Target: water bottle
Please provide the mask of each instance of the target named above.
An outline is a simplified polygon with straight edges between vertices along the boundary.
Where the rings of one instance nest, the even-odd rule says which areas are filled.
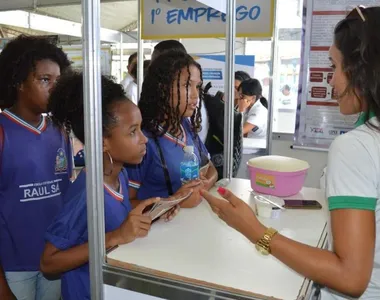
[[[185,146],[184,149],[184,153],[185,151],[184,157],[181,163],[180,164],[180,177],[182,184],[184,184],[192,180],[195,180],[199,178],[199,162],[197,157],[194,152],[194,147],[192,146]]]

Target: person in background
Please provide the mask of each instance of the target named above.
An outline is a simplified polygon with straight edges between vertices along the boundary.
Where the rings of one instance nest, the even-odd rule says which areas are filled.
[[[238,110],[239,99],[239,90],[238,92],[239,87],[243,81],[245,81],[251,79],[250,75],[247,73],[243,71],[237,71],[235,72],[234,89],[234,97],[235,103],[234,101],[235,109]]]
[[[223,166],[224,164],[224,117],[225,101],[223,92],[219,91],[214,95],[208,94],[208,89],[212,87],[210,82],[205,89],[204,102],[205,111],[207,112],[208,120],[207,134],[204,143],[210,154],[213,163],[218,173],[218,180],[222,179],[224,170]],[[249,74],[243,71],[235,71],[235,80],[234,85],[235,89],[234,94],[235,104],[234,117],[233,160],[233,166],[232,175],[234,178],[237,174],[241,163],[243,142],[242,137],[242,114],[238,111],[237,100],[239,97],[238,88],[243,81],[250,79]],[[202,129],[201,134],[203,131],[203,121],[202,124]],[[203,111],[202,113],[202,121],[203,119]]]
[[[138,66],[136,62],[133,67],[131,71],[131,76],[135,79],[131,82],[130,82],[126,90],[126,94],[127,98],[131,100],[133,103],[137,105],[138,99],[138,95],[137,76],[138,76],[137,71]],[[143,64],[143,70],[144,68],[143,74],[146,74],[147,68],[148,68],[150,64],[150,60],[145,60]]]
[[[151,62],[153,62],[156,58],[165,53],[169,51],[179,51],[185,53],[187,53],[186,49],[183,45],[183,44],[176,40],[166,40],[159,42],[154,48],[151,58]]]
[[[257,219],[255,214],[249,206],[226,189],[220,188],[219,193],[226,201],[213,196],[206,191],[201,193],[210,204],[214,212],[228,224],[246,236],[256,247],[259,252],[266,255],[271,254],[301,275],[325,287],[321,292],[321,300],[335,300],[352,299],[371,300],[380,299],[380,169],[380,87],[379,83],[380,73],[380,6],[367,8],[356,7],[335,27],[333,43],[329,51],[329,56],[334,73],[330,84],[337,92],[340,112],[344,115],[354,115],[361,113],[355,129],[334,139],[329,151],[325,186],[329,212],[328,221],[328,249],[319,249],[297,242],[282,235],[272,228],[267,228]]]
[[[121,244],[130,243],[136,239],[147,235],[151,225],[151,217],[144,215],[144,209],[160,200],[156,198],[143,201],[133,210],[129,201],[128,184],[128,175],[123,169],[124,163],[139,164],[145,155],[147,140],[141,130],[141,114],[136,105],[126,98],[123,88],[103,75],[101,79],[102,99],[102,120],[104,171],[104,198],[105,236],[106,250]],[[86,182],[86,171],[84,168],[67,192],[65,199],[65,205],[62,211],[51,224],[46,233],[46,244],[41,260],[41,269],[45,274],[54,275],[62,275],[62,297],[66,300],[77,300],[90,299],[88,230],[87,225]],[[57,128],[71,132],[84,144],[85,140],[84,123],[83,74],[75,73],[62,77],[50,98],[49,106],[53,116],[53,120]],[[169,220],[177,214],[178,206],[164,217]]]
[[[125,77],[120,83],[123,87],[125,91],[126,90],[129,84],[135,80],[136,79],[132,76],[132,72],[131,74],[133,68],[137,63],[137,59],[138,55],[136,51],[135,53],[131,54],[128,59],[127,72],[126,76]]]
[[[284,106],[285,105],[291,104],[292,97],[291,96],[291,89],[289,85],[284,85],[281,91],[280,103],[281,102]]]
[[[238,89],[239,95],[239,102],[238,106],[239,112],[243,113],[243,135],[249,137],[265,137],[267,133],[268,113],[268,103],[266,99],[262,95],[262,88],[260,82],[256,79],[249,79],[241,83]]]
[[[40,271],[39,262],[44,246],[44,234],[54,218],[63,208],[63,197],[69,185],[72,174],[72,151],[68,135],[55,127],[47,113],[49,95],[62,73],[69,68],[70,63],[65,53],[47,38],[21,35],[6,45],[0,55],[0,109],[4,111],[0,112],[0,259],[2,266],[0,270],[0,300],[12,299],[11,294],[22,300],[60,300],[60,280],[47,280]]]
[[[131,199],[143,199],[155,196],[166,197],[188,188],[181,185],[180,174],[180,164],[183,159],[185,146],[194,146],[194,151],[198,158],[201,167],[210,164],[207,170],[201,177],[201,182],[194,182],[194,185],[198,185],[190,197],[182,203],[181,207],[194,207],[202,201],[199,193],[202,183],[207,190],[213,186],[217,178],[217,173],[213,164],[209,160],[207,150],[197,134],[200,129],[201,120],[200,111],[203,97],[202,88],[202,75],[200,65],[188,54],[178,51],[169,51],[152,62],[144,81],[139,105],[142,115],[142,127],[148,139],[147,152],[142,163],[135,167],[128,167],[128,173],[130,177],[130,193]]]

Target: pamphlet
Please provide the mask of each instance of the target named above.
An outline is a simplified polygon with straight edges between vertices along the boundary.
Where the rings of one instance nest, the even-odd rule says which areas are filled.
[[[149,212],[149,215],[153,221],[155,220],[167,212],[175,206],[179,204],[186,199],[191,196],[192,192],[191,191],[185,195],[184,196],[177,199],[172,200],[168,200],[162,199],[158,202],[153,205]]]

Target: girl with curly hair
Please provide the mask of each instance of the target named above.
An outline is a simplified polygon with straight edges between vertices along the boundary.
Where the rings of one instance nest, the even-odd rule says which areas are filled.
[[[141,164],[137,166],[127,167],[130,178],[130,191],[131,199],[143,199],[155,196],[166,197],[189,188],[194,188],[192,195],[182,203],[181,207],[194,207],[202,201],[198,190],[202,187],[208,189],[212,187],[217,179],[217,173],[215,168],[208,158],[208,152],[197,133],[201,130],[201,116],[200,112],[203,98],[202,83],[202,71],[200,65],[189,55],[180,51],[168,51],[152,62],[149,68],[143,84],[139,105],[142,116],[142,127],[148,139],[146,156]],[[180,164],[184,156],[184,146],[193,146],[201,167],[209,164],[207,170],[201,176],[200,180],[189,185],[181,186],[180,173]]]

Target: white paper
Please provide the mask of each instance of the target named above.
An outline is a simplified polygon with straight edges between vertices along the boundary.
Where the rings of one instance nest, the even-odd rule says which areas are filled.
[[[191,196],[192,192],[189,192],[189,193],[182,197],[177,199],[171,200],[167,200],[163,199],[155,204],[152,208],[149,213],[149,215],[153,221],[161,216],[167,212],[175,206],[179,204],[186,199]]]

